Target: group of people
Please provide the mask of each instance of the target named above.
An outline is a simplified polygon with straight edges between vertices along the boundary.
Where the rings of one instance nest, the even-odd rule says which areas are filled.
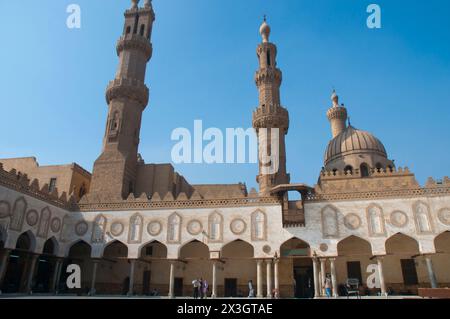
[[[208,294],[208,287],[209,289],[208,283],[207,281],[201,278],[199,279],[195,279],[192,281],[193,289],[193,297],[194,299],[198,299],[200,297],[201,299],[206,298],[207,298]]]

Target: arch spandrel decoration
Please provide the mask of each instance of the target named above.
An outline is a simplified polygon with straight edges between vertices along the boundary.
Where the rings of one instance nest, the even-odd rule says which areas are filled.
[[[11,220],[9,227],[11,230],[20,231],[22,230],[26,209],[27,211],[27,204],[26,200],[22,197],[19,197],[15,202],[13,206]]]
[[[329,206],[324,207],[321,212],[322,230],[323,238],[339,238],[338,210],[334,207],[329,205]]]
[[[379,205],[373,204],[372,204],[367,208],[366,213],[367,220],[368,226],[368,232],[370,237],[385,237],[386,235],[386,231],[384,213],[382,209]]]
[[[413,205],[414,219],[416,227],[417,234],[426,235],[432,234],[434,233],[430,212],[429,206],[423,202],[419,201],[420,202],[417,202]]]
[[[214,212],[209,215],[208,220],[208,241],[211,243],[223,242],[223,218],[221,214],[217,212]]]
[[[167,242],[173,244],[177,244],[181,242],[181,226],[182,220],[181,216],[177,213],[173,213],[173,214],[169,216],[168,221],[167,238]]]
[[[137,213],[132,216],[131,216],[129,224],[129,230],[128,243],[141,243],[142,239],[143,223],[143,217],[139,214]]]
[[[48,233],[49,227],[50,226],[51,212],[49,208],[47,207],[46,207],[41,211],[39,224],[38,229],[37,236],[42,238],[46,238]]]
[[[263,211],[259,210],[256,211],[251,214],[251,237],[253,241],[263,241],[267,240],[267,220],[266,215]]]
[[[107,220],[105,216],[101,215],[99,215],[95,218],[92,231],[92,237],[91,242],[94,243],[104,243],[105,241],[105,233],[107,224]]]

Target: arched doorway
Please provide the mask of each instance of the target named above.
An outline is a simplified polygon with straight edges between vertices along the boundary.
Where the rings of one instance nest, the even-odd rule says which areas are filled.
[[[204,279],[210,284],[212,281],[211,271],[212,267],[209,257],[209,249],[207,245],[197,240],[194,240],[182,246],[180,249],[179,255],[183,265],[179,265],[175,276],[174,287],[174,296],[193,295],[193,290],[192,281],[195,279]]]
[[[43,293],[47,293],[51,291],[54,272],[56,271],[56,256],[57,250],[58,245],[56,240],[53,236],[44,243],[43,253],[39,256],[37,266],[37,270],[33,287],[33,292]]]
[[[420,254],[418,242],[413,238],[401,233],[397,233],[391,237],[385,242],[386,256],[383,264],[386,284],[389,294],[410,295],[417,294],[417,289],[420,283],[428,282],[426,266],[421,264],[421,260],[415,258]]]
[[[157,296],[168,295],[169,291],[169,286],[170,266],[167,260],[167,247],[158,241],[152,241],[143,246],[140,251],[140,260],[142,260],[144,269],[142,275],[142,294],[146,295]]]
[[[244,297],[249,295],[248,281],[251,280],[256,292],[256,268],[254,258],[254,249],[252,245],[242,240],[235,240],[222,247],[221,252],[221,260],[223,263],[218,266],[221,271],[217,271],[217,292],[218,296],[231,297]]]
[[[371,274],[367,272],[369,264],[376,264],[376,261],[371,260],[372,256],[372,250],[371,245],[368,241],[356,236],[352,235],[340,241],[337,246],[338,257],[336,260],[336,278],[338,285],[338,291],[339,295],[347,295],[343,285],[346,283],[347,279],[358,279],[359,284],[365,291],[365,295],[374,294],[375,292],[370,292],[367,286],[367,277]]]
[[[436,253],[435,255],[431,256],[436,277],[438,284],[443,287],[450,287],[450,272],[448,271],[450,268],[450,231],[446,231],[437,236],[434,241]]]
[[[67,269],[67,266],[71,264],[76,264],[80,267],[81,273],[81,288],[68,290],[68,289],[65,283],[69,275],[66,271],[61,271],[61,280],[59,281],[60,285],[58,291],[63,292],[82,294],[88,294],[90,287],[90,280],[93,274],[92,274],[91,247],[89,244],[84,241],[80,240],[73,244],[70,248],[62,269]]]
[[[280,271],[280,295],[288,296],[292,296],[296,298],[314,298],[314,286],[313,263],[311,257],[310,245],[306,242],[298,238],[292,238],[280,245],[280,263],[279,267]]]
[[[31,261],[33,251],[35,247],[35,237],[29,230],[19,236],[17,240],[15,249],[10,253],[8,265],[3,283],[3,287],[1,287],[1,291],[5,293],[10,293],[25,292],[27,284]]]
[[[125,280],[129,274],[130,265],[128,259],[128,247],[123,243],[119,241],[113,241],[104,248],[102,259],[99,263],[97,273],[95,286],[97,293],[102,294],[116,295],[123,294],[127,294],[129,289],[129,282],[126,286]]]

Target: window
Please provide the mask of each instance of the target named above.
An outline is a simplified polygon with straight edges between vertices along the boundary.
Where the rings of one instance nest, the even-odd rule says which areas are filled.
[[[347,174],[352,175],[353,171],[353,167],[349,165],[344,168],[344,172]]]
[[[144,36],[145,29],[145,25],[143,24],[142,23],[140,30],[140,35],[143,36]]]
[[[131,32],[131,26],[127,26],[126,30],[126,34],[132,33]]]
[[[362,165],[361,163],[360,169],[361,177],[369,177],[369,169],[367,165],[368,164],[363,163]]]
[[[377,163],[376,166],[377,172],[381,172],[382,168],[382,167],[381,163]]]
[[[84,182],[80,188],[79,193],[79,198],[81,199],[86,193],[86,188]]]
[[[153,246],[148,246],[147,248],[146,246],[145,255],[148,256],[152,256],[153,254]]]
[[[353,261],[351,262],[347,262],[347,278],[356,279],[360,280],[359,281],[359,284],[362,284],[362,282],[361,265],[359,261]]]
[[[267,65],[270,66],[271,66],[271,59],[270,50],[268,50],[267,53]]]
[[[51,178],[50,180],[49,187],[49,191],[52,192],[53,192],[56,187],[57,178]]]
[[[401,265],[403,277],[403,280],[405,285],[417,285],[418,283],[418,278],[414,259],[401,259]]]

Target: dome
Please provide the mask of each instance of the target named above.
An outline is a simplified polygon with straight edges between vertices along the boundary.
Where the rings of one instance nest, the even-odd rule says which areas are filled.
[[[337,159],[345,157],[349,155],[357,154],[374,155],[377,157],[387,158],[387,154],[385,148],[379,139],[378,139],[369,132],[358,130],[350,125],[342,132],[329,142],[325,155],[325,165]]]

